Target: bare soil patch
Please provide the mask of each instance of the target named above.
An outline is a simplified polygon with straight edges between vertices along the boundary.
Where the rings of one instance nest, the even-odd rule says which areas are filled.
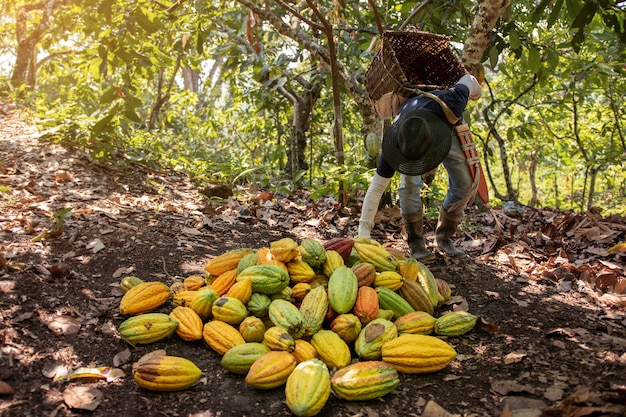
[[[304,192],[294,196],[270,195],[263,191],[239,190],[225,201],[209,201],[183,177],[135,166],[131,170],[95,162],[78,153],[38,141],[35,129],[13,115],[0,120],[0,378],[14,393],[0,394],[0,416],[290,416],[282,388],[262,392],[246,385],[242,376],[229,373],[220,366],[220,357],[203,342],[184,342],[174,336],[155,344],[131,347],[120,338],[116,327],[126,318],[119,314],[119,279],[128,274],[169,284],[200,272],[209,258],[231,249],[241,247],[260,248],[286,235],[298,241],[306,237],[324,241],[339,236],[355,236],[359,211],[343,208],[333,199],[310,200]],[[476,329],[466,335],[446,340],[458,351],[458,358],[442,372],[424,375],[402,375],[398,390],[378,400],[350,403],[332,396],[319,416],[531,416],[626,416],[626,348],[625,253],[607,250],[626,239],[625,219],[526,208],[513,212],[496,211],[506,233],[498,238],[491,213],[472,211],[456,238],[469,256],[461,260],[441,257],[428,265],[436,277],[443,278],[453,286],[453,301],[440,310],[464,308],[493,325],[492,331]],[[203,378],[189,390],[171,393],[154,393],[138,387],[131,377],[131,364],[155,348],[190,359],[203,370]],[[407,252],[397,206],[382,211],[373,238]],[[127,376],[113,381],[93,378],[55,381],[55,370],[118,366]],[[71,213],[59,229],[54,216],[71,207]],[[117,365],[113,360],[128,349],[129,357]],[[425,226],[432,231],[434,218]]]

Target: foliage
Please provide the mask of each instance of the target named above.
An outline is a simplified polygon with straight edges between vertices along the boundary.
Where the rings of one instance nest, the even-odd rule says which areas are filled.
[[[281,2],[269,2],[272,12],[300,33],[299,41],[282,34],[237,1],[201,2],[90,0],[82,2],[63,2],[40,44],[36,86],[26,95],[27,87],[2,80],[1,97],[37,106],[43,136],[91,155],[123,163],[130,160],[177,170],[192,176],[199,185],[208,182],[253,183],[287,192],[308,186],[313,196],[336,195],[343,186],[351,191],[351,203],[366,190],[370,175],[363,149],[362,117],[349,91],[343,90],[342,110],[345,163],[337,166],[332,138],[333,106],[330,78],[324,63],[310,50],[327,45],[320,33],[280,7]],[[539,2],[515,2],[492,35],[492,49],[484,52],[488,84],[482,100],[469,108],[468,118],[491,173],[493,204],[505,199],[575,210],[599,206],[611,212],[624,213],[624,158],[625,36],[623,3],[546,0]],[[360,82],[376,49],[372,41],[377,32],[373,11],[363,2],[323,2],[318,5],[334,27],[338,61],[348,76]],[[282,89],[303,92],[296,78],[326,82],[310,116],[306,159],[309,168],[290,179],[285,173],[294,107],[281,93]],[[424,30],[449,34],[455,42],[463,42],[472,22],[475,5],[469,1],[447,2],[434,1],[408,23]],[[6,56],[16,55],[15,15],[26,2],[2,2],[1,35],[0,52]],[[384,3],[379,11],[386,28],[397,29],[421,2]],[[440,173],[424,197],[427,201],[443,199],[446,179]],[[314,14],[306,7],[299,10],[304,18],[315,20]],[[30,28],[37,24],[38,14],[28,14]],[[194,72],[198,77],[195,83],[187,77]]]

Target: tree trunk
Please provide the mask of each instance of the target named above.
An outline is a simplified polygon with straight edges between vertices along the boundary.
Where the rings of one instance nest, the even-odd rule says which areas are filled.
[[[531,153],[530,157],[530,161],[529,165],[528,170],[529,179],[531,187],[531,198],[528,205],[532,207],[536,207],[540,205],[541,201],[539,197],[538,192],[536,180],[536,176],[538,164],[538,156],[540,152],[540,149],[536,149]]]

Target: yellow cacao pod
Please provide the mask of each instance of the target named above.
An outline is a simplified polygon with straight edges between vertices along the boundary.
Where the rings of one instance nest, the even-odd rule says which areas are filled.
[[[395,367],[398,372],[410,374],[436,372],[446,367],[450,362],[456,358],[456,351],[448,344],[444,341],[434,336],[413,334],[403,334],[394,339],[384,343],[381,350],[383,361]]]
[[[330,373],[327,366],[320,359],[309,359],[297,365],[287,379],[285,390],[286,399],[286,403],[291,412],[298,417],[309,417],[317,415],[324,407],[329,398],[331,390]]]
[[[410,257],[399,263],[397,272],[406,280],[416,281],[418,276],[419,266],[419,262],[417,259]]]
[[[226,271],[215,277],[210,284],[210,288],[214,291],[220,296],[226,294],[231,287],[237,282],[237,269],[233,269]]]
[[[359,319],[356,315],[349,313],[344,313],[339,315],[333,319],[330,325],[330,330],[334,332],[340,336],[345,342],[349,344],[354,342],[357,338],[361,331],[362,325]]]
[[[394,291],[398,290],[402,287],[404,279],[400,274],[394,271],[384,271],[377,274],[374,281],[374,286],[377,287],[383,286],[388,288]]]
[[[238,299],[240,301],[244,304],[247,304],[251,297],[252,293],[252,283],[250,279],[245,279],[234,283],[227,292],[226,296]]]
[[[331,369],[335,368],[340,369],[351,363],[351,353],[348,344],[335,333],[330,330],[323,329],[316,332],[311,338],[310,342],[318,353],[318,357]]]
[[[266,329],[263,338],[263,342],[272,350],[288,351],[291,352],[295,349],[295,341],[292,335],[288,331],[283,328],[279,326],[273,326]]]
[[[436,321],[435,317],[424,311],[416,311],[404,315],[396,319],[394,323],[400,335],[406,333],[412,334],[431,334],[434,330],[435,321]]]
[[[477,321],[477,316],[465,311],[454,311],[437,318],[434,324],[434,331],[437,335],[453,337],[462,335],[467,333],[473,329]]]
[[[139,360],[133,367],[132,371],[133,377],[136,383],[143,388],[155,391],[176,391],[183,390],[192,386],[199,380],[202,374],[201,370],[191,361],[185,358],[165,355],[154,355],[148,354]]]
[[[299,247],[298,243],[291,238],[287,237],[270,243],[269,251],[276,260],[286,263],[291,261],[299,256],[300,256]]]
[[[433,308],[437,307],[439,300],[439,293],[437,284],[436,279],[428,267],[423,263],[418,261],[418,275],[417,280],[422,286],[424,288],[433,307]]]
[[[301,282],[296,284],[292,287],[292,294],[293,298],[297,301],[302,301],[306,295],[310,292],[312,288],[310,284],[305,282]]]
[[[297,365],[295,357],[290,353],[286,351],[270,351],[259,358],[252,364],[245,378],[245,382],[254,388],[266,390],[276,388],[285,384],[289,376],[293,371]]]
[[[341,266],[345,266],[343,257],[335,250],[326,250],[326,258],[322,266],[322,270],[325,276],[330,278],[334,270]]]
[[[286,265],[291,282],[296,283],[307,283],[311,281],[315,276],[315,272],[313,268],[307,263],[300,259],[296,259],[287,263]]]
[[[260,318],[253,316],[248,316],[241,322],[239,326],[239,330],[243,337],[246,342],[262,342],[266,329],[264,322]]]
[[[140,283],[130,288],[123,296],[120,303],[120,313],[126,315],[136,315],[151,312],[165,303],[170,298],[170,290],[168,286],[161,282],[156,281]]]
[[[198,293],[198,291],[186,290],[182,289],[172,293],[172,303],[175,307],[180,306],[190,306],[192,302]],[[181,285],[185,285],[182,282]]]
[[[187,290],[198,290],[202,287],[206,285],[206,281],[205,278],[199,275],[192,275],[187,277],[186,277],[183,282],[184,289]]]
[[[312,289],[304,298],[300,306],[300,311],[302,315],[304,326],[304,330],[303,337],[310,337],[321,328],[329,308],[329,303],[327,293],[324,287],[320,286]]]
[[[164,313],[145,313],[128,318],[119,325],[119,331],[121,336],[127,341],[132,344],[146,344],[155,342],[163,339],[174,333],[179,324],[178,320]]]
[[[204,270],[209,274],[216,277],[229,270],[237,269],[240,260],[246,255],[253,252],[253,250],[249,248],[238,248],[219,255],[209,260],[205,265]]]
[[[243,337],[236,328],[224,322],[217,320],[213,320],[204,324],[203,331],[203,339],[211,349],[213,349],[217,354],[223,355],[231,348],[237,345],[246,343]]]
[[[236,298],[226,296],[222,296],[213,302],[211,310],[213,318],[235,326],[237,326],[248,316],[248,311],[245,305],[241,301]]]
[[[313,346],[307,341],[303,339],[295,339],[295,345],[294,350],[291,352],[299,363],[309,359],[318,358],[317,352]]]
[[[182,340],[189,341],[202,340],[203,322],[199,315],[192,309],[188,307],[179,306],[174,308],[170,313],[170,316],[179,321],[179,324],[175,332]]]
[[[387,271],[396,271],[399,263],[395,256],[387,251],[384,247],[355,240],[354,247],[360,258],[364,262],[373,264],[378,272]]]

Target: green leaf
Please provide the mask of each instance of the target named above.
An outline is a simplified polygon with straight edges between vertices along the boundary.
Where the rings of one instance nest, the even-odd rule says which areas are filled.
[[[518,32],[514,29],[510,31],[509,36],[509,43],[511,47],[511,48],[515,50],[520,48],[521,45],[519,36]]]
[[[110,123],[113,118],[113,115],[107,115],[98,121],[94,126],[91,131],[94,136],[98,136],[99,135],[108,127],[109,127]]]
[[[493,69],[497,66],[498,62],[499,52],[497,48],[498,47],[492,46],[489,51],[489,55],[490,65]]]
[[[119,95],[115,86],[112,86],[105,90],[102,94],[100,98],[100,104],[109,104],[113,102],[116,98],[119,98]]]
[[[540,53],[536,48],[532,47],[530,47],[528,53],[528,62],[530,70],[534,73],[536,73],[539,71],[541,64],[541,57]]]
[[[565,0],[557,0],[552,9],[548,18],[547,23],[547,27],[550,28],[552,27],[558,17],[563,5],[564,1]]]

